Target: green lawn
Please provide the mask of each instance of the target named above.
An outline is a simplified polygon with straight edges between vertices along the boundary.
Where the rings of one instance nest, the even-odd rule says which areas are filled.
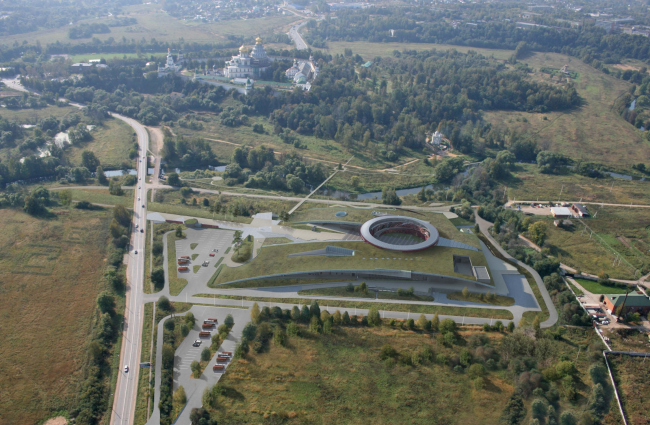
[[[587,280],[583,279],[575,279],[583,288],[590,292],[594,294],[625,294],[628,290],[621,288],[606,286],[601,284],[596,281]]]
[[[263,245],[272,245],[279,244],[292,243],[294,242],[290,239],[283,237],[277,237],[273,238],[266,238],[264,241]]]
[[[72,193],[72,199],[75,201],[85,201],[98,204],[111,205],[122,205],[130,209],[133,209],[134,200],[133,198],[134,190],[124,190],[124,196],[119,196],[111,195],[107,189],[70,189]]]
[[[240,223],[250,223],[253,218],[240,216],[234,217],[232,215],[218,214],[212,214],[207,209],[200,207],[193,207],[180,204],[174,204],[176,205],[154,202],[148,202],[147,207],[150,212],[157,212],[180,215],[188,217],[195,217],[211,219],[222,220],[232,221]]]
[[[153,380],[155,369],[155,343],[153,347],[153,359],[151,356],[152,339],[153,309],[153,303],[146,303],[144,306],[144,314],[142,334],[142,346],[140,362],[152,362],[152,368],[140,368],[138,384],[138,392],[136,404],[136,410],[134,422],[137,425],[145,425],[147,418],[147,402],[150,401],[150,407],[153,411],[153,401],[151,397],[153,393],[153,386],[149,386],[149,375]]]
[[[377,269],[408,270],[452,276],[473,280],[473,277],[455,273],[452,258],[453,253],[470,256],[473,265],[488,266],[482,252],[478,252],[460,249],[436,246],[416,253],[395,253],[380,249],[364,242],[332,242],[298,243],[268,247],[263,247],[258,255],[251,261],[239,267],[233,268],[228,267],[223,270],[216,283],[225,283],[231,281],[248,278],[282,273],[288,271],[295,272],[317,270],[340,269],[346,270],[361,269]],[[286,257],[290,254],[325,248],[327,245],[338,246],[355,250],[355,255],[350,257],[312,257],[308,256],[300,257]]]

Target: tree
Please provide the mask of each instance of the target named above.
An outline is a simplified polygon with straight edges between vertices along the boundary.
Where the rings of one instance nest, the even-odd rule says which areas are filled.
[[[473,379],[481,377],[483,377],[486,375],[486,371],[483,365],[479,363],[476,363],[471,365],[468,369],[468,375]]]
[[[125,193],[124,192],[122,188],[121,185],[117,179],[111,179],[109,183],[109,193],[112,195],[117,196],[121,196]]]
[[[82,166],[86,168],[91,172],[95,172],[100,165],[100,161],[92,151],[84,150],[82,153]]]
[[[368,316],[368,323],[372,326],[378,326],[382,323],[380,315],[378,310],[376,306],[374,306],[369,309]]]
[[[417,324],[419,329],[424,330],[426,329],[428,322],[424,314],[421,314],[419,318],[418,319]]]
[[[260,321],[260,310],[258,305],[256,301],[251,308],[250,315],[251,319],[254,324],[258,324]]]
[[[129,226],[131,219],[131,215],[126,208],[122,205],[117,204],[113,209],[113,216],[119,224],[125,227]]]
[[[507,327],[508,330],[511,334],[514,331],[515,327],[515,325],[513,321],[509,322],[509,323]]]
[[[158,301],[157,304],[158,309],[168,312],[171,311],[171,304],[168,298],[164,296],[161,296]]]
[[[310,311],[308,306],[307,305],[303,305],[301,310],[300,317],[300,321],[304,323],[308,323],[310,319]]]
[[[182,185],[181,181],[178,174],[174,172],[167,174],[167,182],[169,185],[178,187]]]
[[[321,324],[320,320],[318,316],[315,315],[311,317],[310,324],[309,328],[311,332],[316,333],[320,333],[321,331]]]
[[[102,185],[106,185],[108,184],[108,180],[104,172],[103,168],[104,167],[98,166],[96,170],[96,175],[98,183]]]
[[[533,417],[541,421],[545,418],[547,410],[547,401],[542,399],[538,398],[533,401],[531,408],[531,412]]]
[[[187,312],[184,318],[185,323],[191,328],[192,327],[193,327],[196,321],[196,319],[193,313],[191,312]]]
[[[29,214],[34,216],[39,215],[45,212],[46,210],[42,203],[36,198],[32,196],[26,196],[24,203],[24,211]]]
[[[190,367],[193,373],[193,377],[195,378],[199,378],[202,372],[200,364],[198,361],[194,360],[191,364],[191,367]]]
[[[401,200],[397,195],[395,189],[389,188],[384,187],[382,190],[382,202],[383,204],[392,205],[399,205],[403,202]]]
[[[573,413],[569,411],[564,411],[560,416],[560,425],[576,425],[577,423],[576,419]]]
[[[439,323],[440,325],[439,317],[438,313],[435,313],[433,318],[431,322],[432,330],[434,331],[438,331],[439,329]]]
[[[334,314],[332,316],[333,325],[339,326],[342,322],[342,316],[339,310],[336,310]]]
[[[455,321],[452,319],[449,318],[442,320],[439,327],[441,332],[444,334],[445,333],[455,333],[457,329]]]
[[[351,321],[349,314],[346,310],[343,314],[342,319],[342,324],[345,325],[349,325]]]
[[[249,340],[247,341],[251,341],[255,338],[257,331],[257,327],[256,325],[250,322],[245,325],[245,326],[242,332],[242,338]]]
[[[176,228],[175,232],[175,236],[178,238],[182,238],[183,236],[183,230],[181,226],[180,225]]]
[[[230,314],[228,314],[224,320],[224,325],[230,329],[234,326],[235,323],[232,315]]]
[[[113,296],[107,292],[103,291],[98,295],[97,300],[97,305],[102,313],[108,313],[112,314],[114,312],[115,304],[115,300]]]
[[[309,309],[310,313],[311,316],[314,317],[320,318],[321,311],[318,303],[316,300],[313,300],[311,305]]]
[[[211,357],[211,352],[209,348],[207,347],[206,347],[202,350],[201,355],[201,360],[204,361],[209,361]]]
[[[163,267],[159,267],[154,269],[151,273],[151,280],[155,287],[159,288],[163,286],[165,282],[165,275]]]
[[[72,201],[72,194],[71,190],[65,189],[67,190],[63,190],[59,191],[59,200],[62,205],[66,206],[70,206],[70,205]]]
[[[546,239],[548,229],[546,223],[542,222],[541,220],[530,225],[528,229],[529,236],[532,241],[537,245],[541,247],[544,243]]]
[[[603,386],[607,384],[607,378],[608,374],[607,370],[605,366],[599,363],[594,363],[589,369],[589,373],[593,383],[596,384],[602,384]]]

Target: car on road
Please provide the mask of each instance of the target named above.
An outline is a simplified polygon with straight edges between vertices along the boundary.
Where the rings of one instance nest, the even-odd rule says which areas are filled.
[[[209,255],[210,257],[214,257],[216,255],[214,253],[210,253]]]
[[[139,252],[136,250],[133,252],[136,254]]]
[[[138,197],[138,201],[140,201],[140,197]]]
[[[141,231],[139,232],[144,233],[144,230],[142,229],[139,230]]]
[[[139,224],[136,224],[135,228],[138,229],[139,228]]]
[[[142,207],[145,208],[145,205],[143,203]]]
[[[196,347],[200,346],[202,342],[200,339],[198,339],[194,341],[193,346]]]
[[[129,371],[129,367],[130,366],[126,365],[124,367],[124,373],[128,373]]]
[[[138,186],[138,189],[141,189],[141,186]]]

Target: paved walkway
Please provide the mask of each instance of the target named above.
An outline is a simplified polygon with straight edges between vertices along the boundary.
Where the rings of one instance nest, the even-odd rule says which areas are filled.
[[[552,327],[558,320],[558,314],[556,309],[540,275],[531,267],[524,263],[514,258],[503,249],[500,245],[491,235],[488,230],[493,224],[483,219],[475,213],[476,222],[479,226],[481,233],[490,241],[492,245],[503,257],[527,270],[533,277],[537,284],[549,312],[549,318],[540,324],[541,327]]]

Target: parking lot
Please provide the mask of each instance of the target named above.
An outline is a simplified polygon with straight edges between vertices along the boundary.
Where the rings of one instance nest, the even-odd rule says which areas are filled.
[[[192,257],[194,253],[199,255],[188,264],[189,271],[177,271],[177,276],[188,280],[188,286],[194,284],[204,284],[209,280],[216,270],[214,266],[224,255],[227,248],[231,246],[235,232],[231,230],[209,229],[195,229],[189,228],[185,231],[187,236],[185,239],[176,241],[176,253],[177,257],[186,256]],[[194,273],[193,266],[207,264]],[[194,249],[191,249],[192,244],[197,244]],[[176,261],[177,259],[170,259],[170,261]],[[214,253],[214,257],[209,255]]]

